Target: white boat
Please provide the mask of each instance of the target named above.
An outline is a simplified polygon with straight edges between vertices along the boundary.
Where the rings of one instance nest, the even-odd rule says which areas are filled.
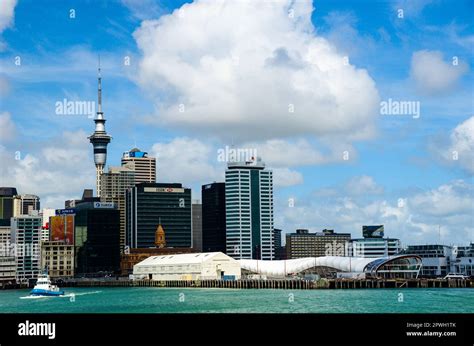
[[[60,290],[58,286],[52,284],[48,274],[40,274],[38,277],[36,284],[33,289],[30,293],[30,295],[35,296],[59,296],[64,295],[64,291]]]

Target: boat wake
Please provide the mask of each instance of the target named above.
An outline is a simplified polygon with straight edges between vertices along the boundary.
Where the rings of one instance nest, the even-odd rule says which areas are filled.
[[[57,296],[43,296],[33,295],[23,296],[19,298],[21,299],[35,299],[54,298],[68,298],[86,295],[95,294],[101,293],[101,291],[91,291],[91,292],[71,293],[66,294]]]

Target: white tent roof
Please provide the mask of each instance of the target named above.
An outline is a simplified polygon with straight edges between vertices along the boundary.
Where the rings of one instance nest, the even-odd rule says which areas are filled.
[[[379,258],[340,257],[337,256],[326,256],[322,257],[311,257],[295,259],[274,261],[262,260],[254,260],[244,259],[238,260],[240,263],[242,268],[255,273],[271,276],[284,276],[290,273],[297,273],[313,267],[323,266],[330,267],[347,272],[363,272],[365,266],[369,263],[379,259]]]
[[[135,265],[138,266],[147,265],[164,265],[187,264],[196,264],[201,263],[217,256],[220,260],[224,260],[235,261],[234,259],[226,255],[221,252],[211,252],[209,253],[197,253],[181,254],[171,255],[155,256],[151,256]]]

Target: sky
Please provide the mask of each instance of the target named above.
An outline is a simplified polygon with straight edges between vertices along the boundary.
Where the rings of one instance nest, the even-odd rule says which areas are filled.
[[[136,146],[157,158],[157,182],[176,182],[192,188],[193,199],[200,199],[200,185],[223,180],[226,166],[217,153],[228,148],[255,150],[274,175],[274,226],[288,233],[304,227],[312,232],[331,229],[361,237],[362,225],[384,224],[386,236],[400,238],[403,245],[439,243],[462,246],[474,241],[474,114],[473,110],[474,2],[468,1],[419,0],[415,1],[284,1],[232,1],[74,0],[2,0],[0,10],[0,186],[15,186],[21,194],[38,194],[44,207],[63,208],[65,200],[79,198],[84,188],[95,188],[95,170],[89,136],[95,128],[90,114],[61,114],[57,106],[64,101],[96,103],[97,97],[97,68],[100,55],[106,130],[113,138],[108,147],[107,166],[118,166],[122,153]]]

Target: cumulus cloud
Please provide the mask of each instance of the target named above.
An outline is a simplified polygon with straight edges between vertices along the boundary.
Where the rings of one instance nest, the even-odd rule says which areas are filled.
[[[404,245],[421,243],[440,242],[439,233],[441,233],[441,242],[448,244],[467,244],[472,237],[474,227],[472,211],[474,207],[474,188],[472,184],[462,180],[456,180],[426,191],[420,191],[412,195],[403,196],[403,203],[399,203],[398,199],[391,199],[384,195],[376,195],[369,201],[361,195],[347,196],[342,189],[338,190],[332,189],[330,194],[324,193],[324,197],[314,198],[319,193],[312,193],[309,199],[301,198],[296,201],[294,207],[289,207],[286,200],[277,201],[275,207],[275,227],[281,228],[288,233],[297,228],[307,228],[313,231],[319,231],[324,228],[333,228],[337,231],[351,233],[353,237],[362,237],[362,225],[379,224],[384,224],[386,236],[399,238]]]
[[[457,166],[469,174],[474,174],[474,116],[471,117],[460,123],[447,135],[441,135],[436,138],[434,138],[429,142],[428,147],[432,154],[443,163],[448,165]]]
[[[4,143],[11,140],[15,137],[16,131],[16,127],[14,123],[11,118],[10,113],[6,112],[1,112],[0,115],[0,143]]]
[[[445,62],[443,59],[443,54],[438,51],[421,50],[414,53],[412,57],[410,76],[415,82],[418,88],[422,93],[431,94],[436,94],[451,90],[459,79],[463,75],[469,70],[469,66],[464,62],[458,59],[457,65],[452,64],[455,61]]]
[[[273,171],[273,182],[275,187],[286,187],[295,185],[302,184],[304,179],[301,173],[291,169],[287,168],[274,168]]]
[[[142,55],[136,82],[154,98],[158,113],[148,121],[189,130],[198,131],[226,138],[237,138],[241,141],[247,141],[309,134],[321,136],[344,135],[350,140],[365,139],[373,135],[378,102],[378,93],[374,82],[366,71],[345,63],[344,57],[324,38],[315,36],[315,30],[311,22],[312,4],[307,1],[257,1],[253,2],[229,1],[196,1],[156,20],[144,21],[134,35]]]
[[[375,181],[372,176],[362,175],[364,176],[359,176],[351,178],[347,183],[345,187],[345,192],[351,195],[370,195],[379,194],[383,193],[384,189],[379,185]]]
[[[17,1],[18,0],[2,0],[2,4],[0,10],[0,35],[6,28],[11,27],[12,23],[13,25],[14,13],[14,9],[16,5]],[[5,44],[1,38],[0,36],[0,51],[4,50],[5,48]]]
[[[90,144],[84,139],[88,136],[83,130],[71,132],[65,132],[58,136],[50,139],[45,143],[37,143],[37,146],[28,152],[21,151],[17,152],[0,145],[0,162],[2,162],[2,169],[1,174],[2,186],[14,186],[18,189],[19,193],[40,195],[44,206],[59,208],[64,205],[64,199],[79,198],[84,188],[95,188],[94,165],[90,151]]]
[[[218,180],[222,181],[224,177],[224,172],[222,168],[220,170],[216,167],[217,159],[217,154],[210,145],[201,141],[184,137],[176,137],[171,142],[163,143],[155,143],[151,149],[150,154],[157,157],[158,164],[157,167],[157,181],[164,182],[180,182],[189,185],[195,183],[202,183],[214,180]]]

